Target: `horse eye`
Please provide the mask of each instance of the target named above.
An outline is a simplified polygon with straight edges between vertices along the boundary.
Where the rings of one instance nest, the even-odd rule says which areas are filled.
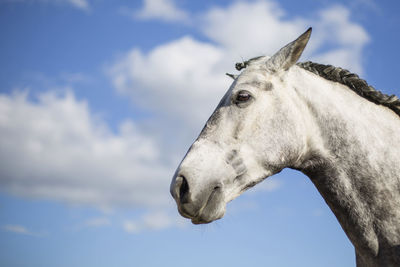
[[[235,102],[238,103],[242,103],[247,101],[250,100],[251,96],[249,92],[245,91],[240,91],[236,96]]]

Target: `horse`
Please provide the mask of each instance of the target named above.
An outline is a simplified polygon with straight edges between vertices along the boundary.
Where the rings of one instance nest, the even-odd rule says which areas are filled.
[[[295,40],[282,48],[271,57],[261,56],[235,65],[241,73],[237,75],[228,74],[235,79],[179,165],[171,182],[170,191],[177,204],[179,213],[196,224],[209,223],[223,217],[227,203],[258,183],[286,168],[297,170],[308,176],[336,217],[347,236],[354,246],[357,266],[400,266],[400,101],[396,96],[383,94],[369,85],[357,75],[338,67],[311,62],[297,63],[310,38],[312,29],[310,28]]]

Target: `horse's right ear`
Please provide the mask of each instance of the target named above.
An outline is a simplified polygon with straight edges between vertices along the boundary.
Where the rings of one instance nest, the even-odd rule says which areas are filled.
[[[285,70],[289,69],[292,65],[296,64],[297,61],[300,57],[309,40],[312,30],[311,26],[308,30],[301,35],[294,41],[282,48],[266,62],[267,68],[272,71]]]

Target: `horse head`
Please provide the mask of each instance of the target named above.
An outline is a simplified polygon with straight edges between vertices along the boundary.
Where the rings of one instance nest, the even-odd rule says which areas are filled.
[[[237,69],[245,68],[239,76],[230,75],[234,80],[232,84],[207,122],[202,131],[187,153],[177,169],[173,178],[170,189],[172,195],[176,202],[181,215],[192,220],[194,224],[208,223],[218,219],[224,215],[227,203],[235,198],[251,187],[286,167],[297,167],[307,149],[308,129],[300,110],[302,107],[297,104],[294,98],[296,94],[294,84],[287,75],[300,57],[310,37],[311,27],[298,38],[281,49],[271,57],[258,57],[237,65]]]

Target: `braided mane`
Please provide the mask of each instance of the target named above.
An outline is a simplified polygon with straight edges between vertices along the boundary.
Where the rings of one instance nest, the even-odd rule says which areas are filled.
[[[346,86],[359,95],[364,98],[376,104],[385,106],[393,110],[396,114],[400,116],[400,102],[399,98],[395,95],[387,95],[375,89],[357,75],[345,69],[339,67],[335,67],[331,65],[326,65],[309,61],[297,63],[296,65],[319,76],[331,81],[340,83]],[[254,58],[249,60],[242,63],[236,63],[236,69],[240,70],[247,67],[251,62],[256,60],[259,58]]]
[[[298,66],[319,76],[331,81],[338,82],[349,87],[353,91],[362,97],[376,104],[385,106],[393,110],[396,114],[400,116],[400,101],[398,97],[394,95],[387,95],[375,89],[357,75],[345,69],[339,67],[335,67],[331,65],[325,65],[312,62],[308,60],[308,62],[297,63]]]

